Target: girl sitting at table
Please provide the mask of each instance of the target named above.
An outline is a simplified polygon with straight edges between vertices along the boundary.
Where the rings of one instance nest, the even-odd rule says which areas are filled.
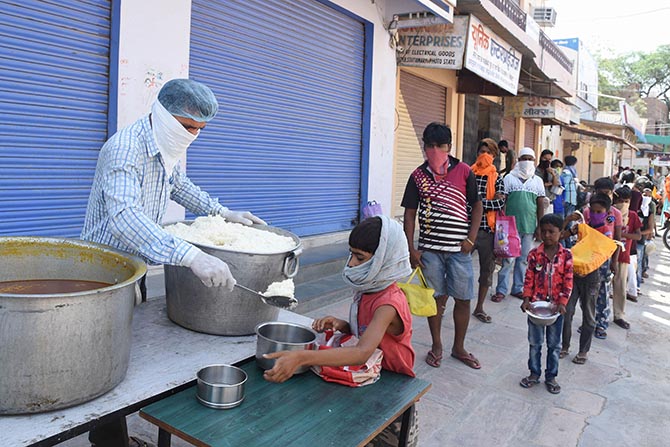
[[[266,380],[279,383],[288,380],[301,366],[340,366],[365,364],[377,347],[383,351],[382,369],[414,377],[413,367],[415,354],[411,345],[412,321],[408,304],[404,294],[396,284],[396,280],[405,279],[411,272],[407,243],[402,226],[397,222],[385,216],[376,216],[364,220],[353,229],[349,237],[350,255],[343,272],[344,281],[354,289],[355,295],[350,310],[349,322],[332,316],[328,316],[314,320],[312,326],[318,333],[329,329],[355,335],[358,339],[357,346],[314,351],[284,351],[264,355],[270,359],[276,359],[274,367],[263,374]]]
[[[407,242],[402,226],[397,222],[385,216],[376,216],[364,220],[353,229],[349,237],[350,255],[343,271],[343,280],[354,289],[355,295],[350,309],[349,322],[332,316],[328,316],[314,320],[312,327],[318,332],[333,330],[355,335],[359,340],[356,346],[313,351],[284,351],[264,355],[270,359],[276,359],[274,367],[264,373],[264,379],[273,382],[283,382],[289,379],[300,366],[340,366],[365,364],[377,347],[383,351],[382,369],[415,377],[413,370],[415,354],[411,345],[412,321],[410,310],[404,294],[395,282],[407,278],[411,272]],[[397,440],[400,433],[400,417],[367,445],[397,445],[384,443],[388,440]],[[415,445],[418,439],[416,409],[414,409],[409,426],[408,445]]]

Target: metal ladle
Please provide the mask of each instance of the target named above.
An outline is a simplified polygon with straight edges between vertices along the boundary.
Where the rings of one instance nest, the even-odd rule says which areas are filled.
[[[258,292],[251,289],[240,284],[236,283],[235,286],[240,288],[257,296],[266,304],[277,307],[290,310],[294,309],[298,305],[298,301],[295,298],[277,295],[270,296],[266,296]]]

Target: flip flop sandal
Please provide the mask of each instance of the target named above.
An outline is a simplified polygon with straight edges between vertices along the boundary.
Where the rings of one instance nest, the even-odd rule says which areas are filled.
[[[626,321],[622,319],[614,319],[616,320],[612,321],[620,327],[627,330],[630,328],[630,324]]]
[[[481,365],[477,359],[470,353],[469,353],[465,356],[459,356],[453,353],[450,356],[462,362],[471,368],[476,369],[480,369]]]
[[[559,394],[561,390],[561,389],[560,385],[555,381],[545,381],[545,384],[548,391],[553,394]]]
[[[440,367],[443,356],[442,354],[436,356],[432,351],[428,351],[427,358],[426,356],[425,362],[430,366],[436,368]]]
[[[531,388],[536,385],[540,383],[539,377],[535,378],[531,377],[533,376],[527,376],[529,377],[524,377],[519,383],[520,386],[527,389]]]
[[[573,358],[572,362],[576,364],[581,365],[585,364],[587,360],[587,357],[582,357],[578,355]]]
[[[559,353],[559,359],[561,359],[567,357],[569,355],[569,351],[567,350],[561,350]]]
[[[498,303],[502,301],[505,297],[505,295],[501,293],[496,293],[491,297],[491,301]]]
[[[511,296],[515,297],[519,299],[523,299],[523,294],[522,292],[519,292],[515,293],[511,293]]]
[[[594,337],[600,339],[605,339],[607,338],[607,334],[605,330],[596,328],[595,332],[594,333]]]
[[[632,302],[638,303],[638,298],[632,295],[628,294],[626,295],[626,299]]]
[[[473,313],[473,316],[477,318],[480,321],[484,323],[491,323],[492,319],[489,315],[482,311],[483,312],[479,312]]]

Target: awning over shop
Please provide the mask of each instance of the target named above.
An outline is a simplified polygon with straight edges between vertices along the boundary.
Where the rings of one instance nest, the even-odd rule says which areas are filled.
[[[650,134],[645,134],[644,136],[645,138],[647,143],[651,144],[670,145],[670,136],[665,136]]]
[[[449,23],[453,23],[454,7],[449,2],[441,0],[413,0],[417,3],[423,6],[438,16],[444,19]]]
[[[569,131],[576,133],[593,137],[617,142],[628,146],[632,149],[636,151],[640,150],[637,146],[625,139],[616,135],[610,133],[597,131],[595,130],[577,126],[573,125],[567,125],[557,121],[552,124],[558,124],[563,128]]]

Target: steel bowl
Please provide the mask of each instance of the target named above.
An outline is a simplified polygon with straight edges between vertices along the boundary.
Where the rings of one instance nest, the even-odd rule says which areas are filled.
[[[283,351],[289,351],[310,350],[315,349],[316,332],[308,327],[292,323],[282,322],[266,322],[258,325],[255,331],[257,335],[256,362],[259,367],[265,370],[273,369],[275,359],[267,359],[262,356],[265,354]],[[302,373],[309,370],[309,366],[297,368],[296,374]]]
[[[239,368],[234,366],[223,364],[207,366],[197,372],[197,398],[200,403],[208,407],[216,409],[226,409],[235,407],[241,404],[244,398],[245,384],[247,380],[247,376],[246,372]]]
[[[546,326],[552,325],[557,320],[559,313],[554,307],[552,303],[547,301],[536,301],[530,303],[530,309],[526,312],[530,320],[537,325]]]

